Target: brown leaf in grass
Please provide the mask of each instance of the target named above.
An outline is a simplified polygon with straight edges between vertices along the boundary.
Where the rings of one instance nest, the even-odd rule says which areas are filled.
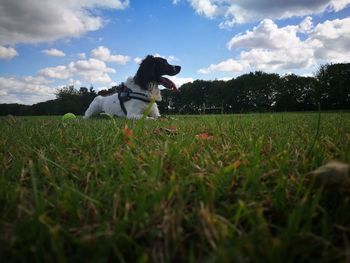
[[[70,171],[73,173],[77,173],[79,171],[79,167],[75,164],[72,164],[70,167]]]
[[[311,179],[316,187],[324,186],[325,189],[332,191],[338,192],[344,194],[350,194],[350,189],[349,164],[344,163],[337,161],[332,161],[328,163],[307,174]]]
[[[123,129],[123,133],[125,142],[128,144],[132,143],[131,142],[131,139],[133,135],[133,131],[129,128],[127,124],[126,123]]]
[[[214,138],[214,136],[206,132],[202,133],[200,133],[196,135],[195,136],[196,139],[203,140],[210,140]]]

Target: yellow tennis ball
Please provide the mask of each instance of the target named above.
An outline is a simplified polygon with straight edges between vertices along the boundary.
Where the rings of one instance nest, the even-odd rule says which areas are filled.
[[[63,121],[76,119],[76,115],[72,113],[67,113],[63,115],[62,118]]]

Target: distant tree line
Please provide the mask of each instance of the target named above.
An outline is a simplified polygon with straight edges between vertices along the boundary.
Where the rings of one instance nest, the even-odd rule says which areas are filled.
[[[350,109],[350,63],[347,64],[329,64],[320,66],[314,77],[305,77],[292,74],[283,76],[258,71],[253,73],[245,74],[227,81],[209,81],[197,80],[192,83],[187,83],[181,86],[179,94],[169,90],[162,90],[163,101],[158,104],[161,112],[165,114],[191,114],[223,112],[228,113],[282,111],[303,111],[316,110],[319,103],[322,110],[339,110]],[[68,112],[82,115],[95,96],[108,94],[117,91],[117,86],[101,91],[97,94],[92,87],[88,89],[82,86],[78,91],[72,85],[58,90],[56,94],[56,99],[28,106],[17,104],[0,104],[0,115],[61,115]]]
[[[161,112],[172,113],[198,114],[203,112],[205,107],[207,113],[224,111],[225,113],[283,111],[304,111],[317,110],[319,102],[322,110],[333,110],[350,109],[350,64],[330,64],[321,66],[314,77],[305,77],[292,74],[283,76],[258,71],[253,73],[245,74],[228,81],[207,81],[197,80],[192,83],[188,83],[183,85],[180,93],[174,93],[168,90],[163,91],[163,101],[159,104]]]

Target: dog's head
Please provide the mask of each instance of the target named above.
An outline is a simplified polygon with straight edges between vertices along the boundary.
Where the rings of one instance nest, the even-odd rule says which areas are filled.
[[[170,65],[166,59],[160,57],[156,57],[148,55],[141,63],[137,72],[134,78],[135,83],[147,91],[151,85],[155,83],[160,84],[169,89],[175,90],[177,91],[176,85],[172,81],[165,77],[162,76],[166,75],[173,76],[179,73],[182,67],[175,65]]]

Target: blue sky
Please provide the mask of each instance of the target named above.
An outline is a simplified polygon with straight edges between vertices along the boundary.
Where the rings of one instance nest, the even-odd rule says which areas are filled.
[[[229,79],[251,71],[259,70],[284,74],[313,75],[321,64],[349,62],[350,54],[350,0],[316,0],[312,1],[298,0],[289,1],[271,0],[154,0],[150,1],[132,0],[82,0],[78,1],[58,0],[2,0],[0,4],[0,103],[18,103],[31,104],[55,98],[55,90],[65,85],[74,85],[76,88],[93,85],[97,90],[110,87],[135,74],[140,60],[149,54],[165,57],[170,63],[182,65],[182,72],[172,79],[178,85],[197,79]]]

